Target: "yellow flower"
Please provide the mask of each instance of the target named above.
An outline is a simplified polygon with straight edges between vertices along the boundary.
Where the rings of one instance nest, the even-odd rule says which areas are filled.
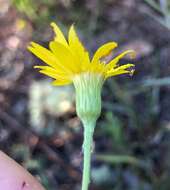
[[[93,120],[94,123],[101,112],[101,90],[104,82],[107,78],[118,75],[127,73],[132,74],[134,70],[133,67],[134,65],[129,63],[118,67],[119,60],[129,53],[132,58],[135,56],[135,52],[133,50],[129,50],[125,51],[108,62],[105,61],[104,58],[109,55],[113,49],[117,47],[117,43],[113,42],[109,42],[101,46],[95,53],[92,59],[90,59],[88,51],[85,48],[80,41],[76,32],[73,25],[70,27],[68,35],[68,40],[66,40],[61,30],[55,23],[50,23],[56,35],[54,40],[49,43],[49,50],[36,43],[32,42],[28,48],[29,50],[49,66],[36,66],[34,67],[40,69],[39,72],[44,74],[56,80],[51,83],[58,86],[62,85],[66,85],[72,83],[74,84],[76,92],[76,107],[77,113],[81,120],[84,122],[88,120]]]
[[[84,139],[83,143],[84,159],[83,173],[82,186],[82,190],[87,190],[90,180],[90,165],[91,149],[93,138],[93,134],[97,118],[98,118],[101,112],[101,91],[104,81],[108,78],[113,76],[127,73],[132,74],[134,70],[133,69],[134,64],[127,64],[122,66],[118,66],[119,60],[127,54],[130,54],[133,59],[134,55],[134,50],[129,50],[125,51],[108,62],[105,61],[104,58],[109,55],[113,49],[117,47],[117,43],[113,42],[110,42],[103,45],[96,51],[92,59],[90,59],[89,54],[80,41],[77,35],[73,25],[70,28],[68,36],[68,40],[66,40],[63,34],[58,26],[54,23],[50,24],[53,28],[56,35],[53,41],[49,42],[49,50],[33,42],[31,44],[28,48],[29,50],[49,66],[35,66],[35,68],[39,68],[41,70],[39,72],[51,77],[56,80],[53,81],[53,85],[65,85],[73,83],[75,88],[76,94],[76,109],[77,113],[83,124],[84,130]]]
[[[85,48],[80,41],[76,32],[73,25],[69,28],[68,40],[66,40],[61,30],[55,23],[50,23],[56,35],[53,41],[49,42],[49,49],[47,49],[38,44],[32,41],[28,48],[31,52],[47,64],[49,66],[34,66],[41,70],[39,72],[44,74],[54,79],[55,79],[52,84],[55,85],[66,85],[72,83],[78,77],[85,74],[93,74],[97,75],[101,77],[103,81],[108,78],[117,75],[128,73],[132,74],[134,70],[133,69],[134,64],[127,64],[122,66],[118,66],[118,61],[122,58],[127,54],[130,54],[133,59],[134,55],[134,50],[129,50],[125,51],[111,60],[107,64],[103,59],[110,54],[113,49],[117,47],[117,43],[113,42],[109,42],[101,46],[95,53],[92,59],[90,59],[88,51]]]

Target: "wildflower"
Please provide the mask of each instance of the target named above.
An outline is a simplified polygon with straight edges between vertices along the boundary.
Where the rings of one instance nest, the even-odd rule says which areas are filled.
[[[56,36],[49,44],[49,50],[36,43],[32,42],[28,48],[31,52],[47,64],[47,66],[44,65],[40,66],[36,66],[34,67],[40,69],[39,72],[48,76],[55,80],[51,83],[56,86],[67,85],[73,83],[76,91],[76,108],[78,116],[82,120],[84,128],[84,141],[83,145],[84,151],[84,164],[83,179],[82,190],[87,190],[89,182],[90,158],[91,153],[90,149],[92,142],[92,138],[95,125],[96,121],[99,116],[101,112],[101,91],[103,84],[106,79],[117,75],[126,74],[132,74],[134,70],[134,65],[129,63],[121,66],[118,65],[119,60],[129,53],[132,58],[136,55],[133,50],[129,50],[125,51],[111,60],[107,62],[103,59],[110,54],[113,49],[117,47],[117,43],[113,42],[109,42],[101,46],[95,53],[92,59],[90,59],[88,51],[85,48],[80,41],[76,32],[73,25],[70,27],[68,35],[68,40],[66,40],[61,30],[55,23],[51,23]]]

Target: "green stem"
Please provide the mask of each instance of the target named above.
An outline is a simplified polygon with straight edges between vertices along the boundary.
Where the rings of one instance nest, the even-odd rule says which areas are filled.
[[[91,159],[92,146],[93,140],[93,136],[95,124],[95,122],[83,122],[84,129],[84,133],[83,150],[84,156],[83,169],[82,186],[82,190],[88,190],[88,188],[90,181],[90,175]]]

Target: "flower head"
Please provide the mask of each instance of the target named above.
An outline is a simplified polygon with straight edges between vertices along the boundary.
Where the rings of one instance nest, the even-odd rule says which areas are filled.
[[[39,72],[44,74],[54,79],[53,85],[65,85],[69,84],[73,82],[75,77],[84,73],[93,73],[98,74],[102,76],[104,80],[110,77],[126,73],[132,73],[133,69],[127,70],[135,65],[132,64],[127,64],[122,66],[118,66],[118,61],[126,55],[129,54],[133,57],[134,55],[134,50],[129,50],[125,51],[107,63],[105,62],[103,58],[110,54],[113,49],[117,47],[117,43],[113,42],[109,42],[101,46],[95,53],[92,59],[90,61],[89,53],[85,48],[80,41],[76,32],[73,25],[70,27],[68,37],[68,42],[65,38],[61,30],[55,23],[51,23],[56,36],[55,36],[54,40],[49,43],[49,49],[47,49],[38,44],[32,41],[28,48],[31,52],[47,64],[47,66],[34,66],[41,70]]]
[[[134,70],[133,67],[134,65],[129,63],[121,66],[118,65],[119,60],[129,53],[132,58],[136,55],[133,50],[129,50],[125,51],[108,62],[103,59],[110,54],[113,49],[117,47],[117,43],[113,42],[109,42],[101,46],[95,53],[91,60],[88,52],[82,44],[78,37],[73,25],[70,27],[68,35],[68,41],[64,36],[61,30],[55,23],[51,23],[55,34],[54,40],[49,43],[49,49],[47,49],[38,44],[32,41],[28,48],[31,52],[47,64],[48,65],[36,66],[33,67],[40,69],[39,72],[44,74],[54,79],[55,80],[51,83],[58,86],[63,85],[67,85],[73,83],[75,87],[76,91],[76,99],[77,109],[78,115],[82,117],[87,116],[89,112],[95,114],[96,119],[100,113],[101,105],[101,96],[100,94],[103,83],[107,78],[118,75],[127,73],[132,74]]]

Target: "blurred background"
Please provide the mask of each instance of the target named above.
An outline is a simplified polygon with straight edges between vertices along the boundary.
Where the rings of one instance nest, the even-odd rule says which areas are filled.
[[[82,158],[81,148],[83,135],[82,126],[75,112],[74,88],[70,86],[53,88],[48,77],[43,76],[33,69],[33,65],[42,63],[26,50],[28,43],[33,40],[48,48],[48,43],[53,37],[53,32],[50,27],[50,22],[55,21],[66,34],[69,27],[74,22],[81,39],[92,54],[102,44],[108,41],[115,41],[119,43],[119,47],[115,53],[131,48],[137,51],[137,57],[134,61],[136,70],[133,77],[125,75],[109,79],[105,84],[102,93],[103,105],[102,114],[98,121],[94,136],[95,148],[92,158],[92,177],[91,190],[145,190],[170,190],[170,184],[170,74],[170,0],[44,0],[0,0],[0,148],[32,173],[44,185],[47,190],[79,190],[81,186]],[[120,62],[125,63],[131,60],[125,59]]]

